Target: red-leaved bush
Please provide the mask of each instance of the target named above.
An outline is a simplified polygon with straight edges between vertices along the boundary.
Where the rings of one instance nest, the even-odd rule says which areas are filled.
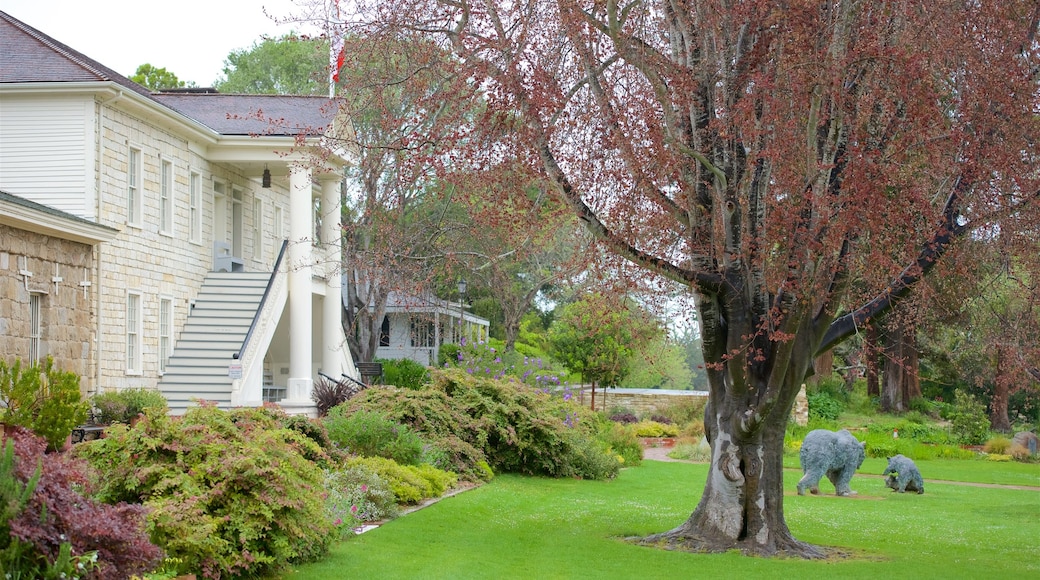
[[[153,570],[162,561],[162,551],[150,542],[145,527],[146,509],[140,505],[123,503],[108,505],[96,502],[79,492],[89,492],[88,464],[63,453],[45,453],[46,442],[25,429],[13,427],[0,441],[0,448],[12,439],[15,446],[15,477],[23,483],[29,480],[39,466],[40,476],[33,493],[24,509],[9,521],[10,536],[33,546],[36,557],[50,563],[56,561],[63,543],[70,543],[72,557],[97,552],[96,566],[83,572],[85,578],[125,578]]]

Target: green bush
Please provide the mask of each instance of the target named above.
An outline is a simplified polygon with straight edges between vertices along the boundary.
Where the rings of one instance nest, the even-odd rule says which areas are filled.
[[[79,384],[80,380],[77,374],[56,369],[52,358],[48,356],[42,367],[34,363],[23,371],[21,361],[16,359],[12,366],[0,359],[0,423],[27,428],[45,439],[50,450],[58,450],[64,446],[74,428],[87,420],[88,404],[82,401]]]
[[[825,391],[821,391],[807,395],[809,414],[810,419],[814,418],[835,421],[844,410],[844,404],[837,398],[829,392]]]
[[[633,425],[636,437],[674,437],[679,435],[679,428],[674,425],[670,425],[650,420],[643,420]]]
[[[460,409],[452,405],[452,401],[444,392],[428,389],[416,390],[388,387],[368,388],[348,403],[349,412],[367,411],[378,412],[399,423],[409,425],[419,432],[429,448],[424,450],[424,457],[428,455],[431,463],[436,467],[457,473],[465,479],[477,481],[491,480],[492,475],[485,454],[477,445],[483,445],[484,437],[479,423]]]
[[[199,574],[206,577],[262,575],[276,570],[288,563],[315,560],[326,553],[335,531],[324,504],[324,472],[306,456],[323,456],[322,450],[312,439],[282,426],[271,409],[238,409],[225,413],[212,405],[191,408],[183,418],[170,418],[159,408],[146,408],[143,419],[131,428],[119,424],[108,429],[105,438],[78,445],[73,449],[98,469],[97,498],[107,502],[143,503],[150,508],[148,523],[152,541],[164,549],[171,562],[179,560],[176,572]]]
[[[388,359],[382,359],[383,371],[383,384],[412,389],[420,389],[429,382],[429,370],[424,366],[409,359],[392,360]]]
[[[602,422],[597,435],[597,439],[606,445],[607,451],[621,457],[624,467],[638,466],[642,460],[642,446],[634,431],[631,427],[611,421]]]
[[[499,380],[484,376],[472,375],[460,369],[445,369],[433,371],[431,389],[443,392],[451,401],[452,407],[468,414],[479,428],[476,439],[470,442],[482,449],[492,467],[497,471],[566,477],[574,475],[575,471],[571,464],[578,459],[579,449],[573,444],[582,438],[594,438],[598,427],[596,414],[568,400],[510,378]],[[572,431],[578,434],[577,438],[567,435]],[[581,454],[589,450],[582,446]]]
[[[617,454],[605,444],[572,431],[564,435],[565,439],[570,439],[570,445],[573,450],[573,457],[567,466],[572,472],[567,476],[597,480],[612,479],[616,477],[621,467],[620,455]]]
[[[995,436],[986,441],[983,449],[986,453],[993,454],[998,454],[1005,455],[1009,454],[1012,444],[1011,440],[1004,436]]]
[[[654,414],[660,414],[670,419],[673,424],[680,425],[686,425],[695,421],[700,421],[703,426],[704,412],[707,401],[707,397],[693,396],[679,396],[671,398],[670,404],[655,409]]]
[[[934,402],[922,397],[916,397],[911,400],[909,406],[910,411],[915,412],[934,418],[939,416],[939,406]]]
[[[91,399],[91,403],[96,411],[98,423],[106,425],[120,423],[128,424],[147,408],[167,409],[167,402],[164,396],[157,390],[140,388],[129,388],[125,389],[114,390],[94,395]]]
[[[668,457],[689,461],[706,462],[711,460],[711,449],[706,440],[702,436],[699,441],[688,440],[678,441],[672,451],[668,453]]]
[[[386,482],[400,504],[415,504],[429,498],[438,497],[457,482],[455,474],[437,469],[428,465],[419,466],[401,465],[388,458],[378,457],[356,457],[348,460],[347,467],[361,467],[375,473]]]
[[[989,433],[989,421],[986,415],[985,406],[971,395],[962,391],[958,391],[955,396],[954,409],[950,417],[951,425],[953,433],[961,443],[971,445],[979,445],[985,442]]]
[[[350,412],[346,406],[340,405],[332,409],[323,421],[332,442],[349,453],[365,456],[376,456],[389,458],[403,465],[415,465],[420,462],[423,452],[423,442],[411,427],[396,422],[377,412],[364,410]]]
[[[442,367],[458,363],[459,359],[460,347],[456,344],[442,344],[438,350],[438,366]]]

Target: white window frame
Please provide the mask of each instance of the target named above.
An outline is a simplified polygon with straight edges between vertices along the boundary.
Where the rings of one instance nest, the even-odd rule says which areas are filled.
[[[159,326],[159,340],[158,363],[159,375],[162,376],[166,371],[167,365],[173,352],[174,300],[172,296],[166,295],[161,295],[159,302],[159,318],[158,322]]]
[[[253,203],[253,255],[254,259],[263,261],[264,257],[264,203],[262,199],[254,196]]]
[[[428,316],[422,315],[410,315],[410,346],[414,348],[433,348],[436,344],[436,334],[435,323]]]
[[[174,184],[174,166],[173,162],[160,156],[159,160],[160,164],[159,223],[159,233],[166,236],[172,236],[174,225],[174,200],[173,196]]]
[[[129,144],[127,163],[127,197],[126,201],[127,217],[127,224],[134,227],[141,227],[143,218],[143,153],[141,148]]]
[[[284,231],[284,208],[280,205],[276,205],[273,209],[273,225],[274,229],[273,233],[277,243],[279,246],[285,238]]]
[[[32,291],[29,295],[29,347],[28,360],[29,364],[39,363],[40,359],[42,336],[42,313],[41,304],[43,294]]]
[[[143,338],[142,334],[143,314],[143,297],[140,291],[128,290],[127,294],[125,323],[126,327],[126,375],[143,375],[142,362]]]
[[[201,244],[202,216],[202,178],[201,173],[191,170],[189,180],[189,241],[196,244]]]

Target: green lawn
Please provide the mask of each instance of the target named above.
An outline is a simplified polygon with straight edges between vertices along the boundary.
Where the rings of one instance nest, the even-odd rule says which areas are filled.
[[[845,547],[855,556],[831,562],[751,558],[739,554],[703,555],[667,551],[628,544],[619,538],[666,530],[682,522],[697,503],[706,475],[707,465],[645,461],[641,467],[624,470],[615,481],[603,482],[500,476],[483,487],[452,497],[336,545],[328,558],[285,575],[286,579],[395,578],[495,579],[741,577],[778,578],[1040,578],[1040,560],[1036,552],[1040,535],[1040,491],[999,489],[927,482],[925,495],[890,493],[878,477],[855,477],[851,484],[858,497],[798,496],[793,491],[801,472],[792,469],[785,472],[785,514],[795,537],[814,543]],[[1018,484],[1038,484],[1040,466],[947,460],[920,465],[927,481],[940,473],[973,481],[996,479]],[[867,460],[860,474],[881,474],[884,460]],[[824,480],[820,490],[833,494],[833,488]],[[1006,474],[992,478],[984,474],[992,469]]]

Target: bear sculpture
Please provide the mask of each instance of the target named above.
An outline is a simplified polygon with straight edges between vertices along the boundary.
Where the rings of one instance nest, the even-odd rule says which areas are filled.
[[[897,492],[902,493],[906,491],[915,491],[919,494],[924,494],[924,488],[923,479],[918,469],[912,460],[898,453],[896,456],[887,458],[889,462],[886,469],[882,475],[887,477],[886,482],[886,486]]]
[[[836,495],[841,496],[856,495],[848,486],[855,472],[862,464],[865,458],[864,445],[844,429],[837,432],[821,429],[817,429],[807,434],[801,447],[800,456],[801,464],[804,474],[797,486],[798,495],[803,495],[807,487],[813,495],[819,493],[818,482],[825,473],[835,487]]]

